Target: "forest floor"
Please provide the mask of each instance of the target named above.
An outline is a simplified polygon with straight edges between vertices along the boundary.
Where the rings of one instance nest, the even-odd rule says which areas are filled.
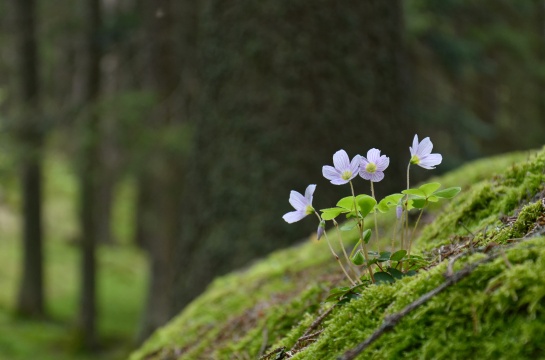
[[[133,347],[139,319],[143,304],[147,279],[147,268],[144,253],[127,244],[130,240],[130,212],[132,200],[131,184],[123,184],[118,188],[113,222],[116,245],[103,245],[98,252],[98,329],[101,346],[99,353],[89,354],[78,352],[75,346],[76,337],[74,331],[78,313],[79,295],[79,249],[76,245],[77,237],[77,185],[75,177],[66,161],[59,157],[47,158],[44,177],[45,203],[44,208],[45,254],[45,293],[48,318],[38,321],[19,318],[14,314],[21,268],[20,210],[20,201],[15,172],[9,169],[9,164],[0,164],[0,360],[22,360],[29,359],[54,360],[103,359],[107,360],[125,359]]]

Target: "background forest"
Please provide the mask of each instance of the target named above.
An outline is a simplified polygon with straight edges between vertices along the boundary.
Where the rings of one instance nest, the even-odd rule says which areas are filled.
[[[7,0],[0,4],[0,359],[25,359],[124,358],[128,352],[197,296],[215,276],[243,266],[273,250],[296,243],[316,229],[287,225],[280,217],[287,211],[289,190],[300,190],[317,181],[323,208],[337,196],[319,171],[341,147],[352,156],[375,146],[394,159],[406,152],[415,133],[433,138],[436,149],[445,156],[439,171],[449,170],[471,159],[507,151],[536,148],[545,140],[545,0],[376,0],[356,1],[308,0],[178,0]],[[380,189],[385,193],[403,184],[403,163],[391,163],[387,175],[400,180]]]

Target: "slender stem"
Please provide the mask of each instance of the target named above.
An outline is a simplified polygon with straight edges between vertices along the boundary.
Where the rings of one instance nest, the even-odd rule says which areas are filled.
[[[377,212],[376,208],[373,209],[374,215],[375,231],[375,235],[377,246],[377,251],[380,255],[380,249],[379,236],[377,220]],[[375,200],[376,202],[376,199],[374,191],[374,186],[373,181],[369,181],[371,182],[371,190],[372,196]]]
[[[367,264],[369,264],[369,259],[367,250],[366,245],[363,239],[364,220],[360,216],[357,206],[355,194],[353,185],[351,181],[349,182],[351,189],[352,194],[354,201],[354,208],[358,221],[360,240],[361,247]],[[368,265],[368,271],[371,279],[374,284],[375,282],[372,269],[370,265]]]
[[[349,268],[352,272],[355,277],[359,278],[358,274],[357,273],[353,267],[353,265],[347,253],[344,245],[342,239],[341,232],[339,228],[338,224],[334,219],[333,221],[335,226],[337,230],[339,245],[340,245],[346,260]]]
[[[326,239],[326,241],[331,252],[334,257],[340,266],[345,275],[352,284],[354,286],[358,285],[357,284],[349,275],[341,262],[339,257],[334,250],[330,242],[326,231],[324,231],[324,236]],[[320,224],[321,224],[322,220],[319,214],[315,211],[315,215],[316,215],[318,219]]]
[[[408,252],[408,256],[410,256],[411,250],[412,242],[414,239],[415,232],[416,230],[423,213],[424,209],[423,207],[421,210],[418,218],[413,229],[411,236],[409,240]]]
[[[345,275],[352,284],[354,286],[356,286],[357,285],[355,281],[350,277],[345,268],[342,264],[339,257],[335,252],[332,247],[327,235],[327,233],[324,233],[324,237],[325,237],[330,250],[336,260],[340,266]]]
[[[402,220],[404,220],[404,222],[402,222],[402,228],[401,245],[401,249],[405,248],[403,242],[404,244],[405,234],[407,237],[407,242],[408,240],[408,229],[409,225],[408,220],[408,215],[409,211],[408,206],[409,194],[406,194],[404,211],[402,215]],[[410,188],[410,161],[407,167],[407,190],[411,189]]]
[[[393,253],[394,253],[395,245],[395,241],[397,229],[399,222],[399,220],[396,216],[396,221],[394,227],[392,236],[391,251]]]

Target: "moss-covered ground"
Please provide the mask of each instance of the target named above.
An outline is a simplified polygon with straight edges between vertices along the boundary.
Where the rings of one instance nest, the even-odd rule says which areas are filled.
[[[362,354],[357,359],[441,358],[448,359],[488,358],[509,359],[532,359],[545,357],[545,281],[541,278],[545,271],[545,210],[542,202],[545,187],[545,150],[507,155],[477,161],[436,179],[445,186],[462,186],[462,193],[445,206],[432,208],[424,218],[427,222],[415,243],[415,251],[428,259],[432,265],[412,277],[407,277],[392,284],[366,287],[361,297],[327,312],[333,305],[324,301],[332,287],[347,285],[324,243],[315,241],[313,236],[302,245],[275,253],[250,268],[219,278],[197,299],[169,324],[155,333],[140,349],[132,354],[131,360],[149,359],[333,359],[362,342],[379,327],[387,316],[397,312],[427,292],[442,284],[450,261],[454,272],[492,253],[496,254],[495,260],[478,266],[467,278],[448,288],[403,318],[392,331],[384,335]],[[388,217],[379,224],[382,230],[390,229],[394,219]],[[327,314],[318,322],[314,322],[322,314]]]

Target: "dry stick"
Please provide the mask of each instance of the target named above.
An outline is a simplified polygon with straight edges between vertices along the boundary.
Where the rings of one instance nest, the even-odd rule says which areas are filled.
[[[317,318],[312,323],[303,334],[296,342],[290,350],[290,351],[294,351],[298,344],[303,341],[310,337],[310,335],[314,335],[317,333],[311,334],[312,330],[313,332],[321,323],[332,311],[336,306],[337,305],[333,305],[327,310]]]
[[[466,266],[461,270],[446,279],[446,281],[434,289],[419,298],[407,306],[399,312],[388,316],[385,318],[383,323],[372,335],[352,349],[346,352],[337,359],[339,360],[352,360],[378,339],[385,333],[391,331],[406,315],[449,287],[455,284],[472,273],[475,268],[484,263],[494,260],[498,254],[494,254]]]

